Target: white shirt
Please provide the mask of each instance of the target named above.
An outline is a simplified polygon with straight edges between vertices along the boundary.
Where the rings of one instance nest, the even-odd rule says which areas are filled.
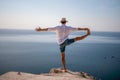
[[[70,27],[72,26],[60,25],[62,26],[57,26],[52,28],[48,28],[48,31],[56,32],[58,39],[58,44],[62,44],[66,39],[68,39],[69,34],[74,31],[75,31],[79,30],[76,28]]]

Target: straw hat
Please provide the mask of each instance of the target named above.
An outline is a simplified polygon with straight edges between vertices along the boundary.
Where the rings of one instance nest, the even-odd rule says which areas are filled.
[[[69,22],[65,19],[67,18],[62,18],[60,22]]]

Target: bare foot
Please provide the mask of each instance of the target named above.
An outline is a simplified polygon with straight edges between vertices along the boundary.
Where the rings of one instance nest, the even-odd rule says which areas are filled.
[[[91,34],[89,29],[88,28],[87,35],[90,35]]]
[[[63,73],[68,71],[64,69],[62,71]]]

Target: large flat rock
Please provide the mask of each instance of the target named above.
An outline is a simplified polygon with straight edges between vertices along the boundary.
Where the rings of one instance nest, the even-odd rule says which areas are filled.
[[[65,72],[61,69],[63,68],[53,68],[55,69],[51,69],[50,72],[50,73],[39,74],[35,74],[20,72],[13,72],[15,71],[8,72],[2,75],[0,75],[0,80],[95,80],[93,76],[92,76],[87,73],[81,72],[75,72],[68,70],[66,71],[68,72]]]

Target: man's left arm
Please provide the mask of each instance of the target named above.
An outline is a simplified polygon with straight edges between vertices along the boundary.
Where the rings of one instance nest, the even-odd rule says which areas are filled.
[[[41,28],[39,27],[34,30],[38,31],[48,31],[48,28]]]

